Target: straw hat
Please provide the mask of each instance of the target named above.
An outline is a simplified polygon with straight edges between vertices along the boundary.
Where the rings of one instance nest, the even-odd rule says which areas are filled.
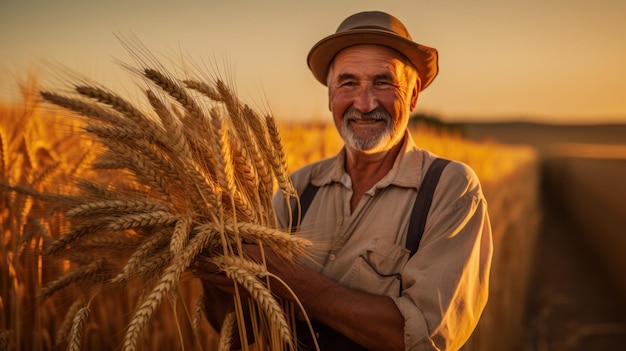
[[[308,65],[316,79],[326,86],[327,75],[332,61],[338,52],[350,46],[361,44],[375,44],[387,46],[405,55],[417,70],[422,83],[421,90],[425,89],[434,79],[438,72],[438,54],[436,49],[414,42],[403,23],[392,15],[378,11],[356,13],[345,19],[340,25],[335,33],[321,40],[313,46],[308,55],[307,60]]]

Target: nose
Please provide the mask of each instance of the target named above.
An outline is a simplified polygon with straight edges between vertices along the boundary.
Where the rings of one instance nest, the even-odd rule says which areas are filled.
[[[363,113],[367,113],[372,111],[376,109],[379,105],[378,99],[374,93],[372,87],[369,85],[361,86],[355,94],[353,105],[356,109]]]

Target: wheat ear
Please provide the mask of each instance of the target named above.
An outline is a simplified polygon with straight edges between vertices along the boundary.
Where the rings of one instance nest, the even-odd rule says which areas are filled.
[[[124,99],[117,95],[101,88],[89,86],[76,86],[75,89],[77,93],[96,100],[111,107],[122,114],[137,125],[140,130],[152,131],[158,128],[144,115],[144,114]]]
[[[149,155],[137,153],[131,146],[112,140],[107,140],[103,143],[116,152],[114,160],[120,162],[126,168],[130,169],[138,177],[146,181],[154,190],[158,192],[162,200],[166,201],[171,198],[170,185],[165,175],[170,173],[153,166],[151,161],[159,157],[155,151]],[[152,159],[147,157],[153,156]],[[168,163],[162,163],[165,165]]]
[[[39,93],[43,98],[49,102],[95,120],[112,124],[113,125],[118,125],[123,123],[123,118],[118,114],[99,106],[92,102],[89,102],[50,92],[43,91]]]
[[[81,349],[83,334],[90,312],[89,306],[85,306],[78,310],[78,311],[74,317],[72,323],[72,325],[69,337],[68,351],[80,351]]]
[[[42,300],[50,296],[55,292],[73,283],[88,281],[94,281],[94,277],[101,271],[104,264],[104,259],[93,260],[90,264],[81,267],[74,271],[56,280],[52,283],[42,288],[39,294],[39,298]]]
[[[223,100],[222,96],[211,86],[203,81],[191,80],[184,80],[183,82],[188,88],[193,89],[199,92],[203,95],[207,97],[211,100],[218,102]]]
[[[237,224],[238,230],[243,238],[248,242],[263,243],[268,245],[271,247],[282,256],[291,259],[295,258],[294,255],[301,255],[306,254],[307,249],[313,245],[310,240],[279,230],[264,226],[246,222],[238,222]],[[233,224],[226,224],[224,228],[228,231],[233,230]]]
[[[86,235],[96,232],[101,229],[93,226],[85,226],[81,227],[78,227],[52,241],[48,246],[45,251],[47,255],[52,255],[64,249],[69,245],[73,243]]]
[[[175,256],[181,254],[188,241],[193,222],[193,217],[191,213],[183,216],[177,221],[172,234],[170,244],[170,252]]]
[[[71,329],[73,320],[79,310],[85,306],[85,302],[81,299],[74,302],[67,311],[63,321],[60,326],[56,334],[55,347],[59,348],[62,343],[66,340],[70,334]]]
[[[191,148],[186,134],[181,122],[177,117],[173,115],[167,107],[151,90],[147,90],[146,92],[149,101],[155,111],[160,118],[162,123],[164,126],[168,140],[174,154],[176,154],[183,158],[190,159],[192,158]]]
[[[85,126],[85,131],[103,139],[121,140],[125,141],[128,140],[135,140],[148,137],[144,132],[135,128],[130,128],[126,125],[97,125],[93,123]]]
[[[204,295],[200,295],[197,300],[194,309],[192,321],[192,328],[195,333],[198,334],[200,330],[200,324],[203,318],[205,309],[206,308]]]
[[[138,277],[145,282],[150,282],[158,275],[162,274],[165,268],[171,264],[172,260],[171,254],[168,249],[160,251],[156,250],[154,254],[146,257],[141,261],[137,261],[134,265],[130,266],[127,264],[122,272],[115,277],[111,282],[125,284],[133,278]]]
[[[218,347],[218,351],[230,351],[234,338],[236,316],[235,312],[229,312],[226,316],[223,322],[220,330],[220,334]]]
[[[162,203],[146,199],[126,200],[103,200],[83,203],[76,206],[69,210],[65,213],[67,217],[88,217],[105,214],[120,213],[118,214],[140,212],[165,211],[169,210],[168,206]]]
[[[287,160],[285,152],[283,148],[279,130],[274,118],[270,115],[267,115],[265,119],[268,130],[269,139],[273,148],[273,153],[275,156],[272,160],[271,164],[280,188],[287,200],[292,197],[294,198],[298,196],[297,192],[293,186],[287,172]]]
[[[105,185],[92,182],[84,179],[80,179],[76,185],[80,190],[80,191],[86,195],[95,197],[100,198],[112,200],[117,198],[118,194],[110,189]]]
[[[103,235],[91,236],[85,238],[77,243],[77,247],[81,250],[100,250],[105,249],[128,250],[134,250],[137,246],[137,242],[133,239],[124,234],[114,233],[101,234]]]
[[[197,103],[177,82],[158,71],[147,67],[144,71],[144,75],[175,99],[179,103],[183,106],[183,108],[196,118],[200,118],[203,114],[201,108]]]
[[[138,267],[145,266],[150,257],[154,257],[154,254],[165,245],[170,237],[170,232],[165,229],[161,229],[144,240],[130,256],[126,264],[118,275],[111,281],[116,282],[123,282],[132,276],[132,274],[138,271]],[[168,253],[166,257],[170,257]]]

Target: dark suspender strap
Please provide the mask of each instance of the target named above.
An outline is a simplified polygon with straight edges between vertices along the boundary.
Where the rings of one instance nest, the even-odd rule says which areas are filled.
[[[436,158],[428,169],[426,174],[418,191],[416,201],[413,207],[410,219],[406,243],[406,247],[410,252],[409,259],[416,253],[424,231],[426,222],[431,205],[433,196],[442,172],[445,167],[451,160]]]
[[[291,233],[297,231],[297,226],[304,216],[308,210],[316,194],[319,189],[319,187],[309,183],[303,192],[300,196],[300,214],[298,217],[298,206],[294,203],[292,213],[293,224],[291,228]]]

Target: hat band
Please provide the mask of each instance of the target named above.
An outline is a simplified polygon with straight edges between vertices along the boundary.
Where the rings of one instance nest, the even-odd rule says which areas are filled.
[[[392,30],[391,30],[388,28],[380,26],[376,26],[368,25],[367,26],[363,26],[353,27],[349,29],[351,30],[370,29],[382,30],[396,34],[398,34]]]

